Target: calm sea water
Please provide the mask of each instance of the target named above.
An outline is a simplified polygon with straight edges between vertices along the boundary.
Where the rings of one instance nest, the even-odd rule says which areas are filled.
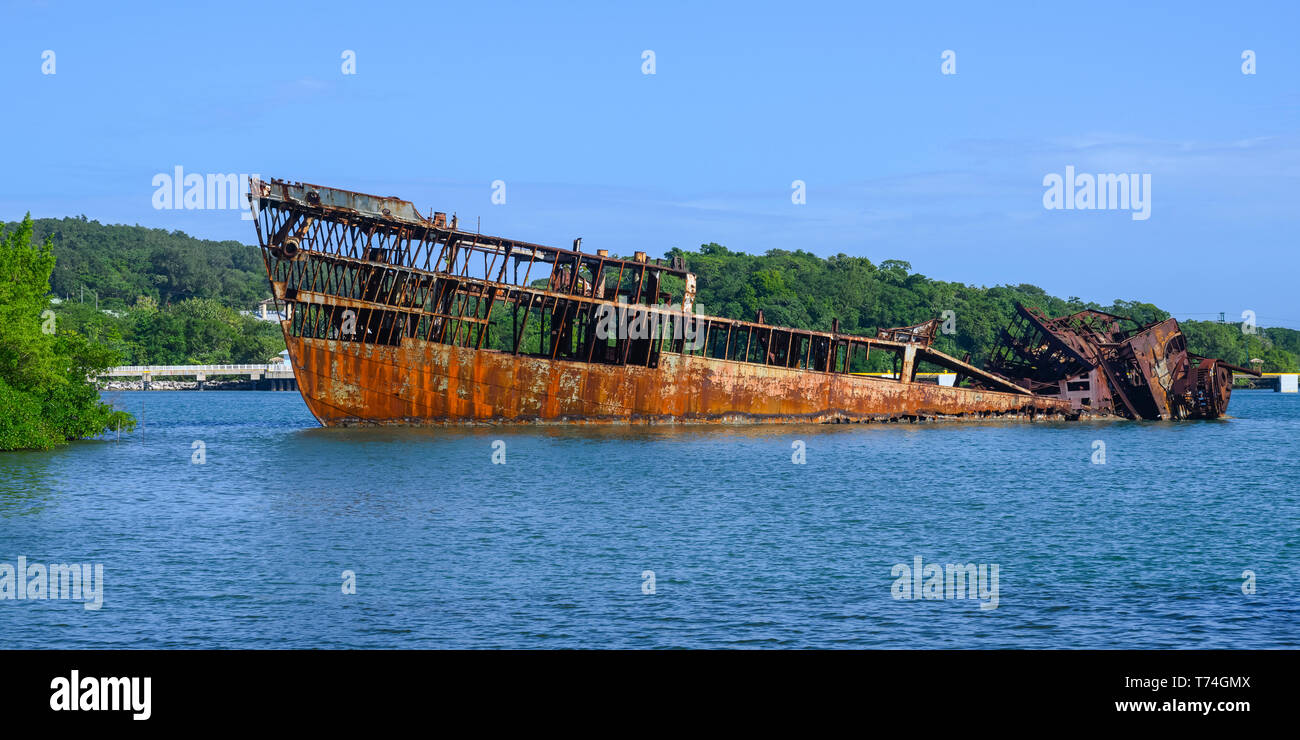
[[[511,428],[406,430],[318,428],[296,392],[163,392],[106,394],[145,421],[143,431],[42,453],[0,453],[0,562],[95,563],[104,565],[103,608],[93,612],[74,601],[0,600],[0,630],[9,648],[785,647],[1016,648],[1271,648],[1300,646],[1300,397],[1251,390],[1234,394],[1230,419],[1211,422],[811,426],[756,428]],[[924,562],[998,565],[998,601],[895,599],[893,568]],[[1242,593],[1245,570],[1255,572],[1255,594]],[[343,594],[344,570],[355,573],[355,594]],[[504,442],[505,464],[492,464],[495,440]],[[1093,464],[1097,440],[1105,444],[1105,464]],[[202,442],[206,461],[196,465],[194,442]],[[791,462],[801,440],[807,463]]]

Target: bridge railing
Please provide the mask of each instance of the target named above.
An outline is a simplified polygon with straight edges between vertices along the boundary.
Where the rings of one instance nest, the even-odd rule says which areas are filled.
[[[201,374],[210,375],[288,372],[293,369],[286,363],[264,363],[262,364],[221,364],[199,365],[133,365],[108,368],[103,375],[188,375]]]

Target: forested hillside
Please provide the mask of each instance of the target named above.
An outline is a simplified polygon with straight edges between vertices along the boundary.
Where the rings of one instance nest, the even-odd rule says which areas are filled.
[[[278,326],[239,314],[270,294],[258,249],[232,241],[206,241],[175,231],[103,224],[82,218],[34,220],[34,241],[50,238],[57,259],[51,279],[52,293],[66,301],[55,309],[70,328],[114,348],[124,363],[261,362],[284,347]],[[957,333],[938,336],[937,348],[961,358],[968,352],[975,363],[983,361],[1012,317],[1017,301],[1040,309],[1053,316],[1090,308],[1128,316],[1145,323],[1169,316],[1153,304],[1123,299],[1104,305],[1050,295],[1035,285],[981,287],[934,280],[913,271],[908,262],[836,255],[825,259],[804,251],[772,250],[761,256],[732,251],[718,244],[705,244],[696,251],[670,250],[667,257],[681,256],[700,279],[698,301],[703,312],[751,321],[762,308],[768,323],[828,331],[836,317],[843,331],[866,334],[877,328],[913,324],[953,311]],[[1264,327],[1251,336],[1236,323],[1182,322],[1191,351],[1246,366],[1252,358],[1263,358],[1265,371],[1300,370],[1300,331]],[[93,310],[96,293],[100,309],[112,309],[112,314]]]
[[[261,258],[255,248],[233,241],[212,241],[193,238],[182,232],[123,225],[105,225],[84,217],[33,220],[34,240],[41,243],[49,236],[57,259],[50,286],[55,296],[80,300],[84,286],[86,299],[98,294],[100,308],[121,308],[132,306],[139,296],[148,296],[162,306],[193,298],[208,298],[242,310],[270,295]]]
[[[944,311],[954,311],[956,334],[939,336],[936,347],[960,358],[968,351],[976,364],[981,364],[997,341],[998,333],[1014,317],[1016,302],[1039,308],[1052,317],[1087,309],[1100,310],[1148,322],[1167,318],[1169,314],[1148,302],[1119,300],[1107,305],[1056,297],[1033,285],[983,287],[933,280],[913,271],[907,262],[887,259],[877,265],[865,258],[840,255],[824,259],[805,251],[772,250],[761,256],[732,251],[718,244],[706,244],[696,252],[673,249],[668,256],[681,256],[699,279],[698,300],[704,312],[726,317],[753,320],[758,309],[763,309],[767,323],[830,331],[832,318],[839,318],[841,331],[866,334],[880,327],[905,326],[941,316]],[[1192,352],[1246,366],[1251,358],[1263,358],[1265,371],[1297,370],[1300,353],[1300,332],[1288,329],[1259,329],[1256,335],[1245,334],[1238,323],[1180,322]]]
[[[50,281],[51,292],[63,302],[53,306],[61,328],[82,335],[111,351],[119,364],[264,363],[284,347],[280,326],[246,315],[258,301],[271,295],[258,249],[233,241],[218,242],[193,238],[181,232],[122,225],[106,225],[84,218],[40,219],[32,221],[33,242],[51,241],[55,262]]]

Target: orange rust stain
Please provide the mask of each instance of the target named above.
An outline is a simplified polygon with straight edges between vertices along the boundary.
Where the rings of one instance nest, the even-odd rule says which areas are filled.
[[[1071,413],[1068,400],[774,367],[691,356],[662,354],[657,368],[553,360],[405,339],[398,347],[287,336],[299,389],[315,417],[326,426],[355,423],[400,424],[415,423],[581,421],[639,423],[663,421],[768,423],[822,421],[863,421],[896,418],[942,418],[978,415],[1063,416]]]

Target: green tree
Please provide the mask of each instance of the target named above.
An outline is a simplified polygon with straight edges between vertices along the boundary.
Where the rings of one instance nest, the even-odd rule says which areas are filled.
[[[29,214],[16,228],[0,230],[0,450],[25,449],[47,449],[70,440],[94,436],[108,430],[133,428],[134,418],[101,402],[89,375],[114,363],[112,351],[67,328],[57,329],[57,317],[49,309],[49,280],[55,264],[51,241],[34,242],[32,221]]]

